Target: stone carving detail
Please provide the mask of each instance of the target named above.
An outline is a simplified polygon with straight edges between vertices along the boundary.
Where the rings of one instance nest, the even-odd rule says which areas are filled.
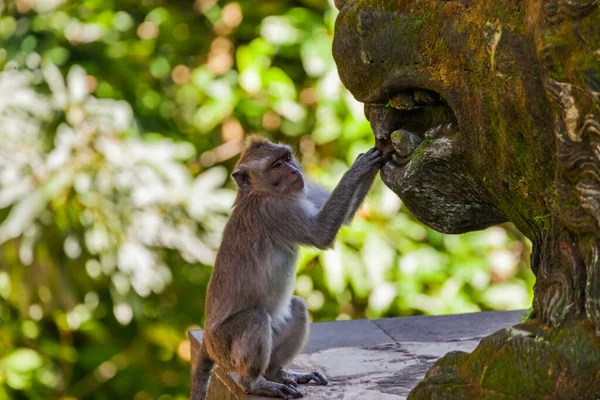
[[[576,104],[577,99],[586,97],[587,91],[569,84],[557,82],[549,78],[547,86],[552,101],[556,104],[564,124],[557,124],[556,134],[559,165],[557,188],[559,192],[560,200],[559,205],[568,204],[574,200],[572,197],[577,197],[579,207],[562,207],[562,219],[569,229],[576,231],[591,233],[600,233],[600,123],[598,118],[591,113],[579,118],[579,108]],[[598,104],[596,100],[596,109]]]
[[[561,22],[568,18],[577,19],[583,18],[593,12],[597,4],[597,2],[593,0],[560,0],[556,1],[547,1],[544,5],[547,20],[552,24],[556,24]]]
[[[573,272],[578,271],[577,275],[571,277],[573,284],[570,292],[583,290],[584,310],[600,335],[600,294],[598,278],[600,267],[598,260],[598,241],[591,239],[600,235],[600,121],[592,112],[580,116],[581,111],[598,111],[599,107],[598,96],[596,92],[548,78],[546,87],[552,101],[558,110],[557,115],[559,120],[556,126],[558,164],[557,181],[558,203],[560,219],[566,228],[582,235],[581,244],[583,256],[571,245],[564,244],[563,256]],[[573,311],[582,311],[578,309],[565,308],[562,303],[556,307],[552,302],[542,301],[539,307],[557,308],[554,314],[558,313],[566,315]]]
[[[482,342],[472,354],[450,354],[438,362],[410,397],[423,398],[436,393],[462,393],[469,388],[469,398],[485,398],[486,393],[504,394],[508,399],[515,390],[535,387],[539,393],[560,393],[565,398],[596,396],[600,391],[600,376],[583,371],[583,364],[598,370],[600,355],[595,349],[600,348],[600,28],[600,8],[597,0],[509,0],[501,3],[493,0],[340,0],[333,50],[341,80],[357,99],[365,104],[365,112],[380,146],[393,146],[396,154],[382,169],[382,178],[421,222],[445,233],[460,233],[510,221],[534,243],[530,266],[536,277],[532,310],[527,322],[519,327],[520,335],[500,334]],[[517,365],[513,383],[491,378],[500,365]],[[570,386],[564,384],[566,376],[586,380]],[[543,371],[558,371],[556,376],[541,376]]]

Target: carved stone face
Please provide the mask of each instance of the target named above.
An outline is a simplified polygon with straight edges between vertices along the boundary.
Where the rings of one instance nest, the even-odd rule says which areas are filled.
[[[365,104],[365,113],[379,142],[392,142],[397,153],[382,168],[382,179],[421,221],[442,232],[457,233],[479,229],[509,220],[513,221],[528,236],[533,236],[541,215],[545,215],[552,202],[555,160],[554,119],[544,85],[545,72],[538,56],[534,27],[543,17],[538,2],[509,1],[369,0],[351,0],[337,3],[341,9],[337,20],[333,51],[341,79],[356,99]]]
[[[573,337],[587,337],[597,348],[600,334],[600,3],[595,0],[335,0],[339,10],[333,49],[341,80],[357,99],[362,102],[380,147],[394,146],[395,154],[382,169],[383,180],[422,222],[441,231],[454,233],[482,228],[509,219],[533,242],[531,268],[537,278],[529,327],[538,324],[547,332],[573,333]],[[544,382],[535,393],[562,393],[569,398],[581,397],[585,387],[594,387],[583,396],[593,397],[598,390],[580,370],[581,358],[561,355],[560,362],[552,356],[560,346],[551,338],[547,347],[539,347],[538,334],[519,342],[519,351],[507,350],[515,340],[512,332],[503,337],[484,340],[471,356],[451,355],[441,359],[409,397],[416,399],[443,398],[463,398],[466,392],[478,398],[503,395],[514,398],[533,382]],[[506,365],[531,365],[531,360],[552,363],[506,374]],[[569,341],[568,354],[580,345]],[[526,357],[528,362],[517,361],[515,355]],[[587,327],[583,335],[576,326]]]

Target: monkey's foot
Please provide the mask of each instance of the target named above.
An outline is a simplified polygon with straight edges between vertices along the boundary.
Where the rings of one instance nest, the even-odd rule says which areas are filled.
[[[303,397],[302,393],[294,386],[283,383],[278,383],[266,380],[264,377],[260,377],[257,381],[252,384],[247,384],[240,380],[240,385],[246,394],[269,397],[282,398],[286,400],[301,398]]]
[[[315,382],[318,385],[327,385],[328,381],[326,377],[322,374],[318,372],[310,372],[306,373],[280,369],[276,372],[267,378],[275,382],[280,382],[284,384],[291,385],[297,388],[297,384],[305,384],[311,381]]]

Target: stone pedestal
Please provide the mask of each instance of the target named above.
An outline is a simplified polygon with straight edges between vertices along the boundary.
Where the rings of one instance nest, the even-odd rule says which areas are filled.
[[[406,399],[411,390],[423,379],[427,370],[442,356],[452,351],[469,352],[476,348],[482,337],[504,329],[508,335],[513,333],[511,326],[519,323],[524,311],[488,312],[443,316],[422,316],[373,320],[339,321],[312,324],[309,340],[302,353],[294,361],[292,368],[303,370],[320,370],[331,380],[329,386],[301,385],[301,390],[307,400],[333,399],[340,400],[395,400]],[[217,367],[212,375],[207,400],[263,399],[265,398],[245,395],[236,384],[234,375],[229,375]],[[189,331],[193,365],[195,365],[202,338],[202,330]]]
[[[357,100],[363,103],[379,148],[394,150],[380,171],[382,179],[419,221],[440,232],[453,234],[477,230],[508,221],[532,242],[531,268],[536,278],[532,307],[527,323],[520,326],[518,332],[488,336],[471,355],[451,353],[435,364],[411,394],[410,399],[600,399],[600,301],[600,2],[596,0],[530,0],[508,1],[484,0],[335,0],[340,11],[336,19],[333,53],[341,80]]]

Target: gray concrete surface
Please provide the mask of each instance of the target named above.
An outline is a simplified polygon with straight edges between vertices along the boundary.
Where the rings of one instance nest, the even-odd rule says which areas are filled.
[[[325,374],[331,382],[328,386],[300,385],[305,400],[404,400],[410,391],[423,377],[428,368],[440,357],[452,350],[472,351],[482,337],[501,329],[517,324],[524,311],[488,312],[441,316],[423,316],[369,320],[341,321],[313,323],[309,339],[302,353],[295,359],[291,368],[304,371],[318,370]],[[265,398],[245,395],[235,383],[236,376],[217,368],[212,376],[207,400],[240,400],[244,399],[259,400]],[[192,362],[195,362],[203,331],[189,331],[192,351]]]

